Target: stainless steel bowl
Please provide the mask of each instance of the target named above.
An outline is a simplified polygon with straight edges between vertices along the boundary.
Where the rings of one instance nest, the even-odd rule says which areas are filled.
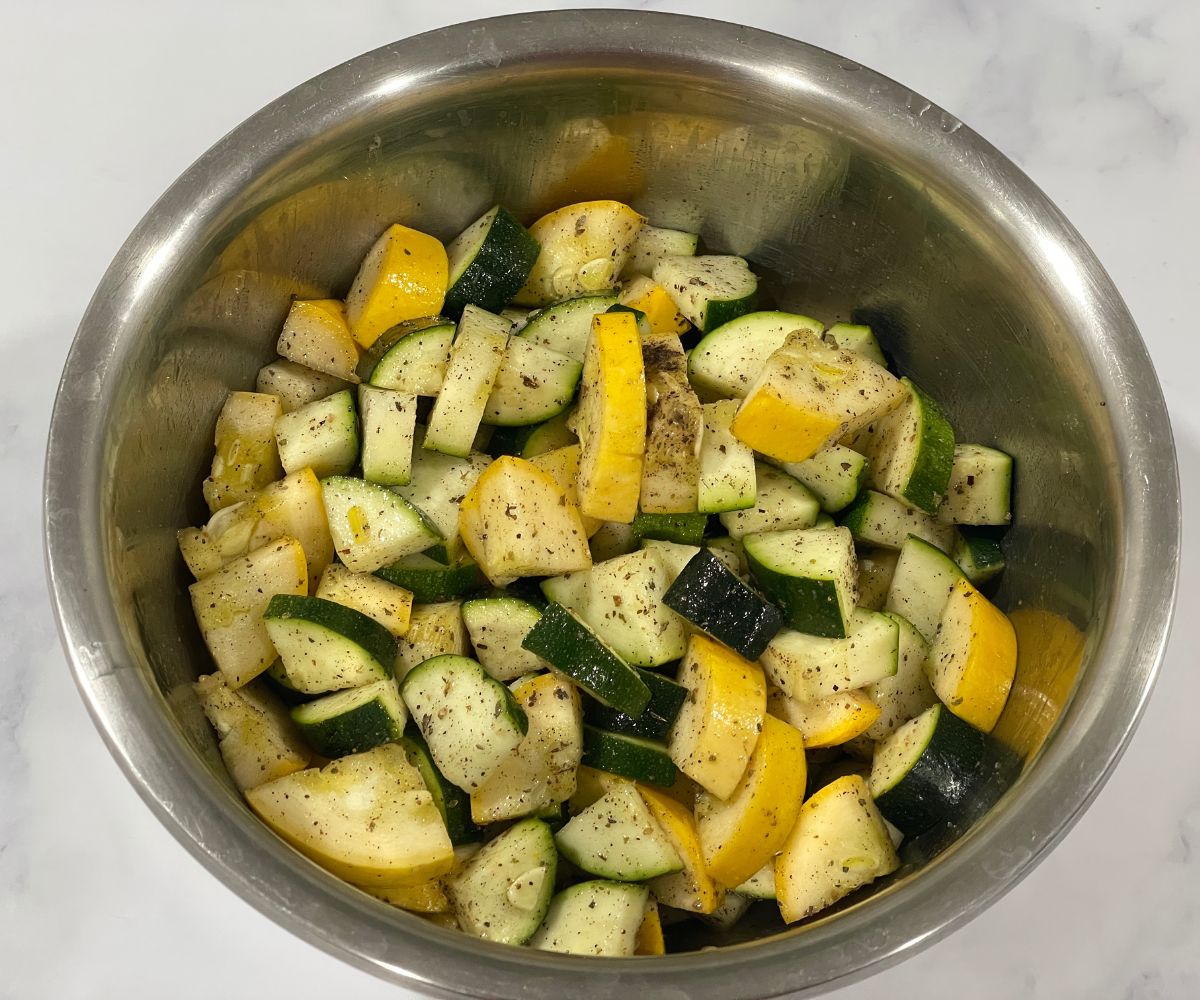
[[[861,976],[937,939],[998,898],[1046,854],[1095,795],[1132,734],[1165,648],[1179,556],[1179,495],[1170,428],[1158,384],[1132,318],[1098,262],[1048,198],[995,149],[931,102],[853,62],[785,38],[703,19],[609,11],[521,15],[456,26],[384,47],[330,71],[272,103],[208,151],[153,207],[115,258],[84,317],[63,374],[50,435],[45,494],[46,558],[64,644],[84,698],[111,752],[170,832],[236,893],[305,939],[373,973],[438,995],[504,997],[770,997]],[[1017,524],[1007,540],[1010,565],[997,598],[1021,623],[1021,672],[1001,732],[1029,758],[1019,783],[965,837],[913,850],[899,877],[827,918],[789,931],[761,919],[724,947],[655,960],[587,960],[490,945],[434,927],[347,888],[293,852],[250,815],[225,776],[188,682],[208,666],[189,609],[174,530],[202,519],[198,485],[209,456],[213,420],[228,388],[250,386],[293,295],[341,294],[370,240],[393,219],[448,237],[497,199],[527,216],[548,205],[604,194],[630,199],[659,224],[699,228],[709,246],[747,254],[769,275],[778,303],[833,321],[859,309],[877,325],[900,364],[940,395],[964,439],[991,441],[1017,455]]]

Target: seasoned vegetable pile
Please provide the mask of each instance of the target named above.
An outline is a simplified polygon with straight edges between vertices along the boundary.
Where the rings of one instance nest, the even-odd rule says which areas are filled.
[[[381,900],[484,939],[557,951],[616,956],[663,954],[683,920],[731,926],[752,906],[776,907],[784,922],[802,921],[898,868],[902,839],[963,826],[983,793],[998,794],[995,762],[1012,756],[992,735],[1017,669],[1014,628],[983,592],[1004,567],[1000,538],[1010,521],[1012,458],[994,447],[958,441],[933,387],[895,375],[870,327],[760,309],[758,279],[746,259],[701,253],[697,235],[652,226],[627,204],[601,200],[566,206],[526,227],[499,205],[448,244],[397,223],[378,237],[344,300],[294,301],[254,391],[231,391],[217,419],[211,473],[202,485],[210,520],[178,533],[196,618],[217,669],[195,684],[231,776],[258,817],[307,857]]]

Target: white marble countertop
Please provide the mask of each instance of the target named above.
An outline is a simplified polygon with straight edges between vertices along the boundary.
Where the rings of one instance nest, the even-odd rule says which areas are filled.
[[[5,637],[0,682],[0,998],[155,997],[393,997],[405,995],[293,938],[217,883],[159,826],[112,762],[81,706],[60,651],[42,579],[40,524],[41,461],[54,386],[75,326],[108,260],[157,194],[217,137],[272,98],[324,68],[385,42],[448,22],[554,4],[467,0],[456,5],[304,0],[207,0],[203,4],[17,0],[5,6],[4,155],[0,159],[0,272],[6,277],[0,327],[0,543],[17,573],[0,577],[0,633]],[[742,0],[738,3],[645,1],[626,5],[732,18],[826,46],[895,77],[961,117],[1007,152],[1054,198],[1090,242],[1128,300],[1157,364],[1171,405],[1189,513],[1195,509],[1200,441],[1200,342],[1195,331],[1195,270],[1200,261],[1200,5],[1191,0],[1015,0],[991,4],[944,0]],[[1200,774],[1195,741],[1200,679],[1191,651],[1200,640],[1195,549],[1183,566],[1179,618],[1160,682],[1133,745],[1093,807],[1047,861],[1000,903],[945,941],[890,971],[837,993],[838,1000],[977,998],[1188,1000],[1200,996]]]

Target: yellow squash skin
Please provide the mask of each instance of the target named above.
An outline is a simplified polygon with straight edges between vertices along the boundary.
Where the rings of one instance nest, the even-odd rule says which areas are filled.
[[[586,351],[575,428],[581,446],[578,487],[581,514],[601,520],[630,524],[637,513],[646,443],[646,391],[642,347],[635,317],[629,313],[601,313],[594,318]]]
[[[992,604],[964,577],[953,584],[936,636],[926,660],[926,672],[937,695],[953,713],[988,733],[995,727],[1005,706],[1017,668],[1017,641],[1015,631],[1007,616]]]
[[[671,757],[677,767],[711,794],[722,799],[728,798],[741,780],[758,738],[766,708],[766,682],[762,668],[706,636],[694,633],[689,640],[687,653],[679,671],[679,682],[689,689],[689,694],[671,731],[668,744]]]
[[[674,874],[658,876],[647,883],[656,899],[662,904],[700,914],[711,913],[720,906],[724,898],[724,890],[708,873],[704,863],[703,850],[694,816],[688,807],[660,791],[639,785],[638,789],[651,812],[683,862],[683,870]]]
[[[727,888],[735,888],[751,877],[781,849],[795,823],[801,807],[807,779],[805,744],[799,732],[785,722],[768,715],[762,718],[762,728],[744,775],[732,794],[724,801],[704,791],[697,798],[695,812],[707,870],[711,876]]]
[[[444,247],[436,238],[395,223],[385,231],[371,248],[363,262],[346,299],[346,315],[351,335],[364,349],[369,347],[387,330],[400,323],[419,318],[437,315],[443,307],[448,279],[448,258]]]

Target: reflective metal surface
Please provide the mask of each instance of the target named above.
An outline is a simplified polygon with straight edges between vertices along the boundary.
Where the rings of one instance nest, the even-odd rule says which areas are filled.
[[[164,824],[227,885],[280,923],[335,955],[383,976],[443,996],[578,997],[768,997],[861,975],[936,939],[996,899],[1052,847],[1095,794],[1134,729],[1166,641],[1178,559],[1179,495],[1170,429],[1159,387],[1131,317],[1089,248],[1033,184],[982,139],[928,101],[856,64],[788,39],[712,21],[627,12],[550,12],[466,24],[391,45],[332,70],[267,107],[208,152],[155,205],[116,257],[83,320],[62,379],[48,450],[45,521],[48,567],[65,647],[85,701],[115,757]],[[964,439],[993,443],[1017,455],[1017,524],[1006,541],[1010,567],[995,599],[1020,615],[1021,663],[1017,691],[999,731],[1031,758],[1014,789],[960,840],[912,852],[900,876],[829,917],[790,931],[760,914],[746,927],[762,939],[665,959],[594,961],[492,946],[435,927],[345,887],[286,847],[251,816],[229,784],[188,684],[207,664],[189,609],[174,530],[203,519],[198,487],[211,449],[212,424],[227,389],[251,387],[293,295],[342,294],[366,246],[392,220],[448,237],[498,199],[526,218],[549,206],[599,194],[627,198],[659,224],[699,229],[710,248],[749,254],[779,304],[832,322],[856,312],[872,320],[902,367],[940,396]]]

